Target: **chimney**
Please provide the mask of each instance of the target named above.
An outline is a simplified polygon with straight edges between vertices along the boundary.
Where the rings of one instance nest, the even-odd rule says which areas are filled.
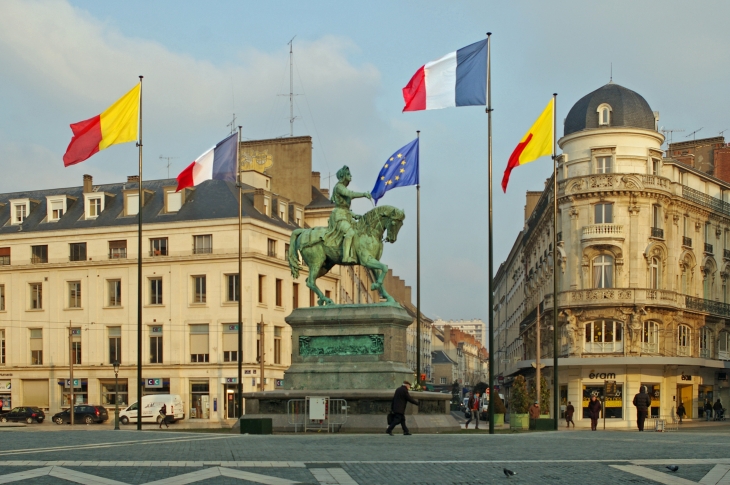
[[[139,175],[133,175],[127,177],[127,183],[139,183]]]
[[[92,184],[93,179],[91,175],[85,174],[83,176],[83,193],[92,193],[93,189],[93,182]]]
[[[404,295],[405,302],[410,305],[413,305],[412,300],[412,291],[411,286],[405,286]]]
[[[327,198],[329,199],[330,198],[329,189],[327,188],[321,188],[320,190],[323,195]]]
[[[312,171],[311,174],[311,185],[315,187],[315,188],[319,190],[321,181],[320,172],[316,172]]]
[[[266,209],[264,203],[264,189],[255,189],[254,194],[254,208],[262,214],[266,215]]]

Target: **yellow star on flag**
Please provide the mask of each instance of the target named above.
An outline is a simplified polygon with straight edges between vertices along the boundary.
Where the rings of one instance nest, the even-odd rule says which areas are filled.
[[[395,159],[392,157],[388,160],[392,161]]]
[[[396,181],[399,180],[399,176],[395,176],[395,179]]]
[[[390,181],[389,179],[386,183],[387,185],[391,185],[392,183],[391,179]]]
[[[401,165],[405,165],[406,163],[406,162],[404,159],[401,163]]]
[[[386,178],[383,176],[381,176],[381,180],[384,180]]]
[[[384,168],[388,169],[387,168],[390,166],[386,163],[384,167]]]
[[[398,154],[397,156],[398,158],[402,158],[402,154]]]
[[[400,171],[400,173],[404,173],[405,171],[405,169],[401,168]]]

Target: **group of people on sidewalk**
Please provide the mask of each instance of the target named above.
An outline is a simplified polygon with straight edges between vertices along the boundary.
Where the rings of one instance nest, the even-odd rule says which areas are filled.
[[[705,399],[703,409],[706,421],[709,421],[710,419],[717,420],[724,420],[724,410],[720,399],[718,398],[714,405],[709,399]],[[714,412],[714,418],[713,415],[713,410]]]

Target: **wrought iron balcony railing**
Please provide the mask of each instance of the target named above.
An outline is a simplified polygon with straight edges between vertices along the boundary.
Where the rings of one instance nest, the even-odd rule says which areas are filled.
[[[713,245],[711,244],[705,243],[704,246],[704,252],[712,254],[713,252]]]
[[[691,248],[692,246],[692,239],[688,237],[684,236],[683,236],[682,240],[682,244],[683,246]]]
[[[651,227],[651,236],[655,238],[664,238],[664,232],[662,228],[655,227]]]

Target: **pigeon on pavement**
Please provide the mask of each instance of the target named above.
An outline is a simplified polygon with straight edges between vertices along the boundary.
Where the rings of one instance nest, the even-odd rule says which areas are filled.
[[[517,473],[513,471],[506,468],[505,469],[504,467],[503,472],[508,478],[513,476],[517,474]]]
[[[679,467],[675,465],[670,465],[665,467],[667,468],[667,469],[673,472],[674,472],[678,471]]]

